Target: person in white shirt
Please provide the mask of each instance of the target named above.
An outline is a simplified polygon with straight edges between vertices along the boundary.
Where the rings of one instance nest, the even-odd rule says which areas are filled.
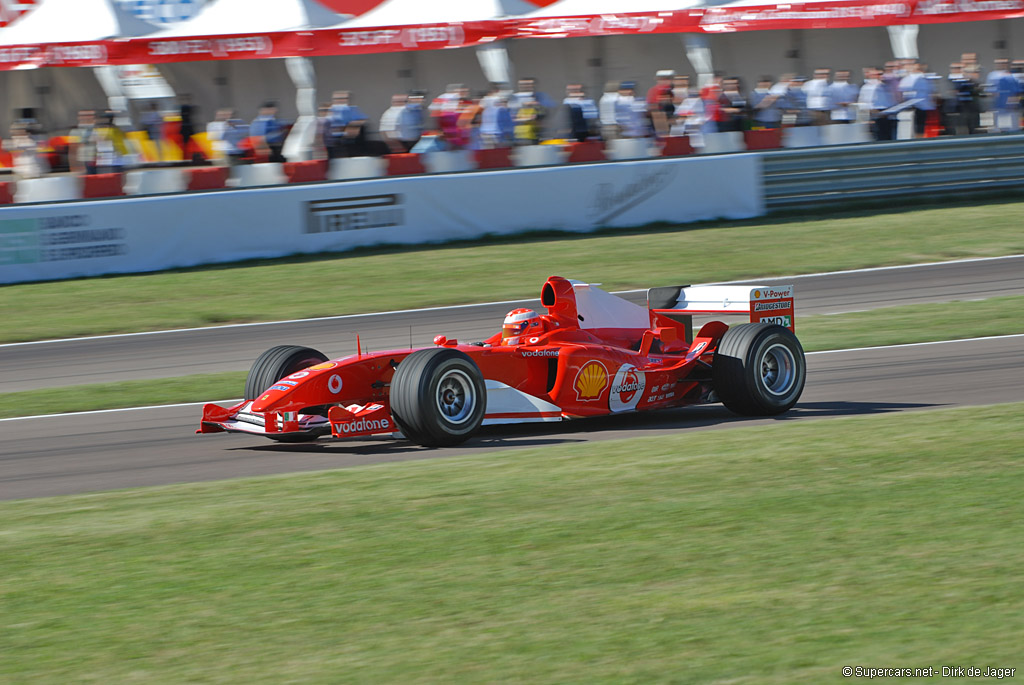
[[[834,81],[829,85],[828,94],[832,104],[831,117],[832,123],[853,123],[856,119],[856,108],[859,92],[859,87],[849,81],[850,75],[850,70],[837,70]]]
[[[598,104],[599,117],[601,128],[602,139],[606,140],[611,140],[619,137],[619,131],[616,119],[616,104],[618,97],[618,83],[614,81],[608,81],[605,86],[603,93]]]
[[[406,104],[407,96],[403,94],[394,94],[391,99],[391,106],[382,114],[379,124],[379,132],[393,153],[404,153],[409,150],[399,138],[399,128],[400,118]]]
[[[806,96],[807,108],[812,125],[823,125],[829,123],[832,107],[829,89],[830,68],[816,68],[814,72],[814,78],[803,84],[803,91]]]
[[[870,120],[873,136],[878,141],[893,140],[895,132],[892,116],[888,111],[895,104],[889,90],[881,80],[882,71],[876,67],[865,67],[864,72],[865,79],[858,97],[858,105],[866,119]]]

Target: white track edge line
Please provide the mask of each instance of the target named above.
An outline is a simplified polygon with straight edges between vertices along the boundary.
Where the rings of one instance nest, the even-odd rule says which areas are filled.
[[[501,305],[513,305],[531,302],[540,298],[535,298],[397,310],[390,311],[317,317],[301,319],[255,322],[151,331],[20,342],[0,344],[0,348],[86,341],[203,331],[213,331],[240,328],[350,319],[361,317],[376,317],[401,314],[454,310]],[[991,257],[968,258],[949,261],[875,267],[763,278],[762,281],[777,281],[901,269],[906,269],[957,264],[1023,258],[1024,254]],[[742,279],[729,281],[715,282],[696,285],[718,285],[752,283],[759,279]],[[646,292],[646,288],[613,292],[618,295]]]
[[[807,356],[902,348],[955,343],[964,343],[1024,337],[1024,334],[1010,334],[998,336],[987,336],[972,338],[935,341],[854,348],[808,352]],[[87,411],[5,418],[0,419],[0,423],[14,421],[44,418],[53,418],[145,410],[196,406],[200,406],[214,402],[213,401],[183,403]],[[215,401],[219,403],[239,403],[241,398],[220,400]]]

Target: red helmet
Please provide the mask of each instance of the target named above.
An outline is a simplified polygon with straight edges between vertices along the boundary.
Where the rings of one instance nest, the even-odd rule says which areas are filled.
[[[534,310],[523,308],[510,311],[504,319],[502,331],[502,344],[519,344],[519,337],[531,334],[538,334],[543,331],[542,320]]]

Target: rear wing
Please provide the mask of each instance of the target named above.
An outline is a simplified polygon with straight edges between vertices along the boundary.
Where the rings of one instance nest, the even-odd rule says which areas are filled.
[[[706,286],[680,286],[653,288],[648,290],[648,307],[651,313],[653,326],[656,316],[662,316],[685,324],[687,328],[687,339],[692,341],[692,317],[696,315],[747,315],[750,322],[760,322],[778,324],[795,332],[794,321],[794,289],[792,285],[774,286],[752,285],[710,285]]]

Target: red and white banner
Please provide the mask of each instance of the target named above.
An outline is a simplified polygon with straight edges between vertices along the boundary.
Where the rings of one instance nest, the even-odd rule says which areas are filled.
[[[720,33],[761,30],[845,28],[990,20],[1024,17],[1024,0],[842,0],[753,6],[729,5],[673,11],[621,13],[586,16],[506,19],[399,26],[318,29],[247,34],[174,37],[5,46],[0,47],[0,70],[53,66],[91,66],[307,56],[384,53],[469,47],[509,38],[557,38],[602,35],[628,35],[658,33]],[[32,3],[0,0],[0,16]]]

